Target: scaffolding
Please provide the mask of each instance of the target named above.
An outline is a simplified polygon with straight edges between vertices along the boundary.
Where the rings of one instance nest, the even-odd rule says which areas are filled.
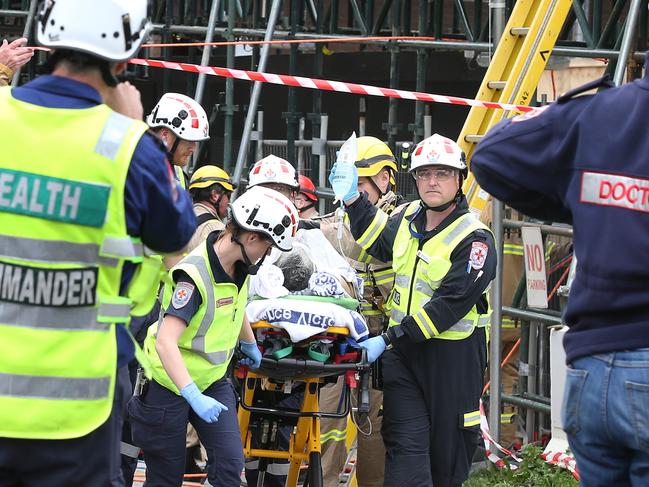
[[[222,58],[228,68],[244,65],[237,58],[244,45],[177,47],[168,46],[177,42],[208,43],[215,41],[293,41],[279,44],[249,45],[247,69],[265,71],[272,56],[288,56],[285,74],[308,73],[309,77],[322,78],[332,50],[358,56],[369,53],[384,53],[389,63],[385,86],[401,89],[405,59],[414,60],[415,91],[429,92],[431,59],[440,53],[460,53],[467,64],[483,74],[516,0],[157,0],[153,3],[154,38],[167,46],[143,50],[143,56],[209,66]],[[321,196],[332,196],[325,187],[327,173],[342,139],[331,130],[341,122],[330,117],[321,90],[300,91],[295,87],[285,88],[284,139],[264,138],[264,112],[260,106],[262,83],[247,85],[227,78],[222,94],[209,93],[204,74],[197,78],[165,70],[158,75],[146,67],[131,67],[131,72],[140,80],[162,79],[155,96],[183,83],[186,94],[213,101],[205,106],[213,122],[218,119],[222,125],[223,142],[218,160],[239,180],[251,162],[271,151],[294,161],[301,171],[317,181]],[[574,0],[551,57],[577,57],[606,60],[606,71],[619,83],[640,77],[649,35],[647,0]],[[492,432],[498,438],[500,401],[518,406],[524,411],[528,442],[549,428],[549,366],[546,351],[548,327],[562,324],[559,311],[530,310],[523,307],[502,307],[499,298],[493,303],[504,316],[520,320],[527,337],[527,374],[516,394],[501,394],[499,367],[492,369],[491,414]],[[385,139],[398,156],[401,141],[416,142],[431,134],[433,122],[430,103],[415,101],[411,119],[405,121],[399,110],[414,102],[391,98],[378,109],[362,96],[354,107],[356,133],[364,136],[369,119],[388,120],[371,134]],[[0,38],[29,35],[34,18],[37,0],[0,0]],[[505,219],[502,205],[495,204],[495,219],[498,236],[501,240],[504,230],[520,227],[520,223]],[[541,227],[542,233],[571,236],[571,228],[541,223],[530,223]],[[35,61],[14,78],[15,85],[32,78],[40,71]],[[499,346],[491,349],[491,363],[501,363]],[[200,164],[208,159],[209,148],[203,147],[195,163]],[[409,178],[400,174],[400,187],[409,193]],[[246,113],[239,132],[235,125],[235,116]],[[498,343],[500,323],[494,323],[493,335]],[[244,103],[236,104],[235,92],[244,93]],[[500,268],[496,282],[503,282]],[[46,54],[39,53],[41,63]],[[359,72],[349,69],[350,76]]]

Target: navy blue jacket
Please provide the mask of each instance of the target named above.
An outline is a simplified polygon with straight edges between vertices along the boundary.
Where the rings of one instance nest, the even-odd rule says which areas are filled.
[[[649,140],[647,128],[647,110],[649,106],[649,77],[619,87],[605,89],[594,95],[580,95],[589,85],[565,95],[536,116],[523,115],[496,125],[478,145],[472,159],[471,169],[482,188],[528,216],[573,224],[575,254],[578,260],[576,277],[572,285],[564,320],[570,328],[564,340],[568,363],[579,357],[600,353],[649,347],[649,266],[646,261],[649,250]],[[611,85],[600,79],[600,86]]]
[[[176,184],[174,176],[162,145],[151,134],[144,134],[136,148],[127,175],[125,187],[125,208],[127,233],[132,236],[141,238],[142,242],[150,248],[161,253],[168,253],[180,250],[187,244],[194,232],[196,223],[191,201],[187,193],[179,187],[172,193],[172,184]],[[39,77],[30,83],[12,90],[12,95],[17,99],[28,103],[51,108],[79,109],[88,108],[102,103],[99,93],[89,85],[68,78],[47,75]],[[118,326],[117,331],[118,355],[118,365],[123,365],[133,358],[133,344],[123,328]],[[121,286],[124,293],[136,267],[127,263],[124,267]],[[173,193],[179,195],[174,200]]]

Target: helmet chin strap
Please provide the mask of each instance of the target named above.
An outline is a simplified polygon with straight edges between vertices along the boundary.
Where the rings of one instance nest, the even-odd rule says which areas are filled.
[[[174,134],[175,138],[175,140],[169,152],[171,159],[172,164],[174,164],[175,153],[178,147],[180,139],[177,135]]]
[[[208,202],[213,208],[215,212],[220,219],[219,211],[218,211],[221,199],[223,195],[220,192],[219,195],[215,202],[208,200]]]
[[[302,212],[303,212],[315,207],[315,203],[313,202],[309,204],[304,206],[303,207],[298,209],[298,212],[301,216]]]
[[[248,273],[251,275],[256,275],[260,267],[263,263],[266,257],[266,254],[256,263],[254,265],[248,256],[243,245],[239,240],[237,235],[232,235],[231,238],[232,242],[236,243],[240,248],[244,262],[248,267]]]

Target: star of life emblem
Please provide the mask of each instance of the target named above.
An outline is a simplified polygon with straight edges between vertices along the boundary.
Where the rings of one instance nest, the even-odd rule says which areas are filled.
[[[174,292],[172,299],[172,304],[175,309],[180,309],[184,307],[189,301],[195,288],[194,285],[186,282],[180,282],[177,286]]]
[[[488,251],[488,247],[485,243],[481,242],[473,242],[469,258],[469,262],[471,267],[476,270],[482,269],[484,265]]]

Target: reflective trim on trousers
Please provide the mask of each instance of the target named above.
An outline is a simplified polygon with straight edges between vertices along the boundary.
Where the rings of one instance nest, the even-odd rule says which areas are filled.
[[[501,322],[502,328],[507,328],[509,329],[514,328],[518,328],[518,320],[510,319],[512,318],[502,317]]]
[[[504,255],[512,255],[523,256],[524,252],[523,245],[519,244],[515,244],[505,243],[504,246]]]
[[[130,127],[135,121],[132,119],[113,111],[108,118],[104,126],[101,134],[94,149],[96,153],[105,157],[111,160],[115,160]]]
[[[265,472],[271,475],[280,476],[285,476],[289,473],[290,463],[268,463]],[[253,460],[251,461],[245,461],[245,469],[250,470],[259,470],[259,460]]]
[[[347,430],[339,430],[333,429],[321,434],[320,437],[320,443],[323,444],[328,441],[332,441],[336,442],[345,441],[347,436]]]
[[[137,459],[139,457],[140,449],[139,447],[132,445],[122,441],[120,444],[120,454],[128,457]]]
[[[0,396],[23,397],[59,400],[96,400],[105,398],[109,396],[110,377],[92,378],[76,378],[45,376],[35,376],[0,373]]]
[[[386,225],[388,221],[388,216],[380,210],[378,210],[373,220],[363,234],[357,241],[360,247],[366,250],[375,242],[382,231]]]
[[[478,410],[467,413],[463,413],[463,427],[470,427],[475,426],[480,424],[480,415],[479,410]]]

